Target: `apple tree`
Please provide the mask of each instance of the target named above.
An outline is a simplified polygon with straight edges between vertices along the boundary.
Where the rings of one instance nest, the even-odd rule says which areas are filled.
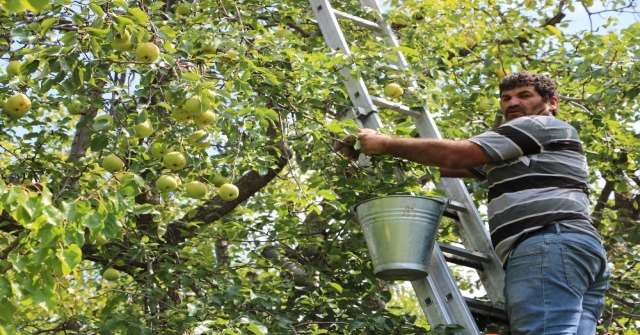
[[[386,69],[385,64],[396,56],[393,49],[367,31],[343,22],[348,41],[354,41],[352,56],[327,48],[308,2],[294,0],[246,1],[0,0],[0,102],[0,334],[68,333],[167,334],[367,333],[412,334],[443,328],[425,324],[418,310],[395,302],[404,290],[375,278],[363,236],[351,210],[357,202],[373,196],[397,193],[444,195],[432,186],[438,170],[377,156],[367,170],[333,151],[334,142],[357,131],[339,69],[348,68],[368,83],[370,92],[410,106],[426,106],[433,114],[444,138],[463,139],[501,124],[496,98],[498,78],[522,69],[550,74],[558,83],[561,95],[561,116],[581,131],[592,176],[593,218],[603,236],[614,272],[601,327],[604,332],[631,329],[638,320],[638,265],[640,182],[638,171],[639,23],[619,27],[615,18],[585,31],[570,31],[566,17],[582,8],[584,21],[604,13],[636,12],[634,1],[609,0],[604,3],[573,1],[391,0],[384,15],[398,37],[410,67],[406,70]],[[381,108],[386,133],[414,137],[416,130],[408,117]],[[358,0],[334,3],[337,9],[373,20],[378,14],[361,8]],[[471,180],[465,182],[478,205],[484,204],[485,187]],[[458,241],[453,222],[443,221],[439,240]],[[482,291],[472,280],[456,271],[465,291]],[[399,165],[406,173],[406,180],[397,182],[394,171]]]

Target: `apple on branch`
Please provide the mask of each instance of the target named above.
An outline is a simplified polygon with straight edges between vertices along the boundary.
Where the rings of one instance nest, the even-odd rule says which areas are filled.
[[[80,115],[84,110],[84,106],[82,102],[78,99],[74,99],[68,104],[67,109],[68,113],[72,115]]]
[[[125,31],[121,34],[118,34],[111,43],[111,45],[115,50],[120,51],[128,51],[133,49],[133,45],[131,41],[130,40],[130,36],[129,32]]]
[[[200,199],[206,196],[208,189],[207,185],[199,181],[191,181],[185,185],[186,195],[191,198],[196,199]]]
[[[206,131],[202,130],[198,130],[191,134],[188,139],[190,144],[196,148],[200,149],[204,149],[208,148],[211,144],[210,137],[208,133]]]
[[[32,104],[29,98],[25,95],[21,93],[18,93],[9,98],[5,103],[5,113],[13,120],[19,119],[25,115],[31,108]]]
[[[6,67],[6,73],[10,75],[18,75],[20,71],[21,62],[17,60],[12,60],[14,61],[10,61]]]
[[[104,279],[110,281],[115,281],[119,279],[120,277],[120,272],[117,270],[112,268],[108,268],[108,269],[104,271],[103,276]]]
[[[206,126],[210,124],[214,121],[215,121],[215,115],[213,111],[212,110],[208,110],[204,112],[203,113],[194,115],[193,119],[195,124],[201,126]]]
[[[226,184],[221,185],[218,190],[218,193],[221,198],[226,201],[232,201],[238,198],[239,194],[239,189],[235,185],[228,183],[224,183]]]
[[[159,57],[160,53],[158,46],[151,42],[141,43],[135,50],[135,55],[137,60],[146,63],[152,63],[156,61]]]
[[[163,166],[174,171],[179,170],[185,167],[187,162],[186,157],[181,153],[176,151],[172,151],[163,156]]]
[[[118,156],[112,153],[107,156],[103,158],[102,164],[101,164],[104,169],[109,172],[114,172],[122,170],[124,168],[125,164]]]
[[[387,97],[396,98],[402,96],[404,92],[403,88],[399,85],[395,83],[390,83],[384,88],[384,92]]]
[[[148,119],[143,122],[138,124],[136,124],[131,128],[133,128],[135,132],[137,137],[141,138],[145,138],[149,136],[153,133],[153,128],[150,121]]]
[[[178,181],[175,176],[167,175],[161,175],[156,181],[155,185],[158,190],[162,193],[172,192],[173,191],[177,189],[178,185]]]

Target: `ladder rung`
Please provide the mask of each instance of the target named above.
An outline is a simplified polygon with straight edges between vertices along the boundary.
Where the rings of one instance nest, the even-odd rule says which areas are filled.
[[[470,311],[475,318],[481,319],[486,323],[497,323],[507,325],[509,324],[507,314],[505,310],[504,305],[498,304],[493,304],[474,299],[468,297],[464,297],[466,303]]]
[[[479,252],[471,251],[462,248],[439,242],[438,243],[442,252],[447,253],[453,254],[472,261],[481,262],[490,262],[491,258],[487,255]]]
[[[378,32],[383,31],[380,25],[372,21],[361,18],[350,14],[346,13],[333,9],[333,12],[336,17],[350,20],[356,25],[365,28],[369,29],[373,31]]]
[[[454,201],[450,201],[448,206],[447,207],[456,211],[461,212],[467,212],[467,210],[466,206],[462,203]]]
[[[411,109],[410,107],[396,103],[377,97],[371,96],[371,100],[377,107],[389,109],[409,116],[418,117],[422,115],[419,111]]]
[[[451,263],[478,270],[483,271],[484,271],[484,268],[483,263],[480,262],[474,261],[445,252],[443,252],[443,256],[448,263]]]

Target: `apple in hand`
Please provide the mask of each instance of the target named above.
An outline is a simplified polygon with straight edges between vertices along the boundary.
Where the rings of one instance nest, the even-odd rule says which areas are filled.
[[[24,116],[31,108],[32,104],[29,98],[25,95],[21,93],[17,93],[5,101],[5,112],[11,119],[15,120],[20,118]]]
[[[221,185],[218,190],[218,193],[221,198],[226,201],[231,201],[235,200],[239,196],[239,192],[238,188],[234,185],[229,183],[224,183],[226,184]]]
[[[399,85],[395,83],[389,83],[384,89],[384,94],[389,97],[393,98],[397,98],[403,95],[404,91],[402,87]]]
[[[164,193],[173,191],[177,189],[178,185],[178,180],[174,177],[170,175],[162,175],[157,179],[155,184],[157,189],[161,192]]]
[[[179,170],[185,167],[187,162],[186,158],[182,153],[175,151],[167,153],[163,157],[163,166],[167,168],[176,171],[174,170]]]
[[[151,42],[141,43],[135,50],[135,55],[137,60],[146,63],[153,63],[159,58],[160,52],[159,48],[155,44]]]
[[[200,199],[204,197],[207,193],[208,187],[207,189],[207,185],[199,181],[191,181],[185,185],[186,193],[187,196],[194,199]]]
[[[102,164],[101,164],[104,169],[109,172],[114,172],[119,171],[123,169],[125,164],[124,163],[118,156],[113,153],[103,158]]]

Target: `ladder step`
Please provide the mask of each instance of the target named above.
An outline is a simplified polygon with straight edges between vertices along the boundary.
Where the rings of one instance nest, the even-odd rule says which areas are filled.
[[[454,201],[450,201],[448,206],[447,207],[456,211],[461,212],[467,212],[467,208],[466,208],[465,204],[458,202]]]
[[[495,323],[506,325],[509,325],[507,314],[504,305],[500,304],[493,304],[486,302],[474,299],[467,297],[463,297],[470,311],[473,316],[477,321],[481,321],[486,324]]]
[[[422,115],[418,110],[414,110],[407,106],[396,103],[377,97],[371,96],[372,103],[378,107],[392,110],[409,116],[418,117]]]
[[[438,243],[439,247],[443,253],[449,253],[461,257],[470,261],[481,262],[490,262],[492,258],[485,254],[478,252],[466,250],[466,249],[439,242]]]
[[[338,18],[347,19],[351,21],[356,25],[365,28],[369,29],[375,32],[382,32],[382,27],[378,24],[372,21],[361,18],[347,13],[332,9],[334,14]]]

